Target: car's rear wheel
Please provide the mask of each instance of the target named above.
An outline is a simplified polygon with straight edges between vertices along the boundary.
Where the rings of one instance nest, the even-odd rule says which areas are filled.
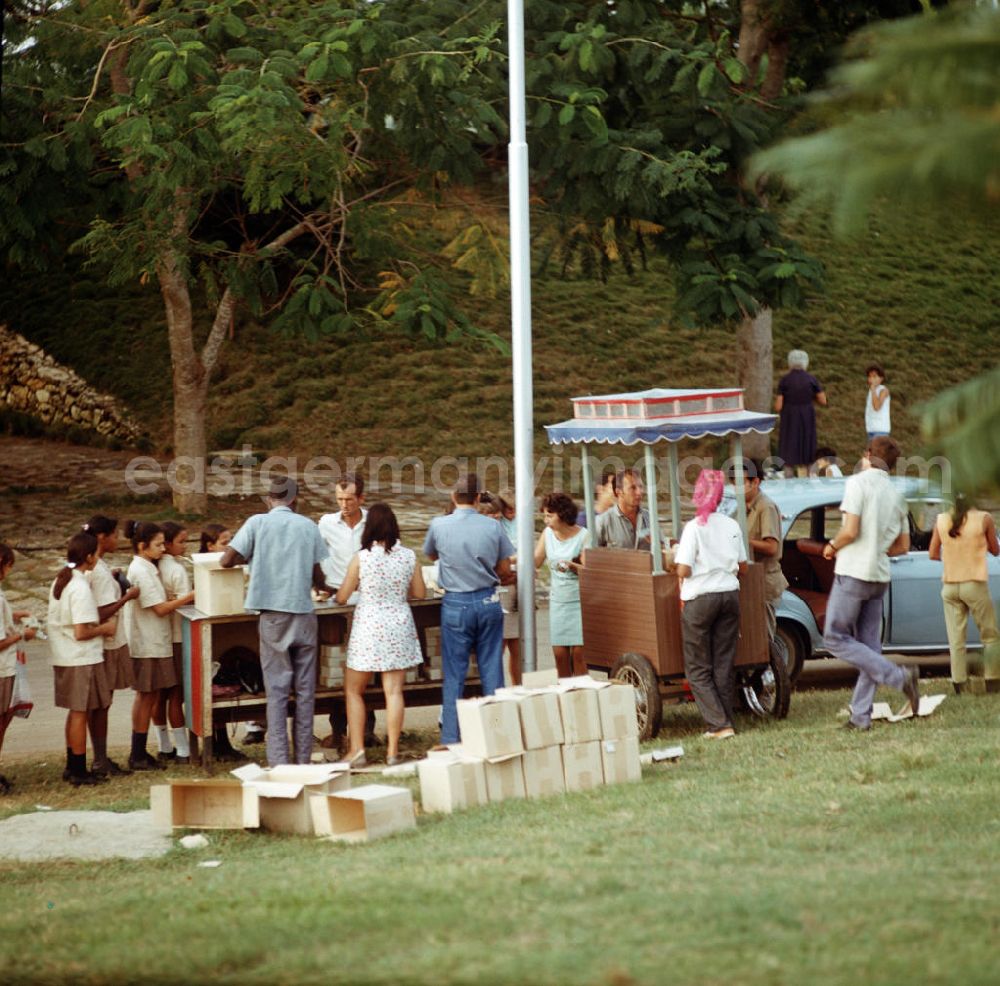
[[[743,704],[750,713],[762,717],[782,719],[788,715],[792,687],[784,657],[778,651],[777,647],[773,646],[767,667],[760,668],[749,668],[740,671],[737,683]]]
[[[776,629],[775,644],[783,654],[790,681],[793,685],[803,669],[805,657],[805,647],[799,632],[787,624],[779,623]]]

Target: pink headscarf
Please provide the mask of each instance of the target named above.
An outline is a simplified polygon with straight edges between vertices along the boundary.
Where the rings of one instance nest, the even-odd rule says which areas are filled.
[[[707,522],[709,516],[717,507],[722,497],[725,481],[723,472],[719,470],[703,469],[698,478],[693,495],[693,502],[696,509],[696,520],[698,524],[704,526]]]

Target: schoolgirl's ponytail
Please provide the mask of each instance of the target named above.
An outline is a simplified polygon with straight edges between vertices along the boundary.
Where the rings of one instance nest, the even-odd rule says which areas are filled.
[[[72,577],[73,571],[78,566],[86,563],[87,559],[97,553],[98,545],[96,537],[88,532],[81,532],[71,537],[67,545],[66,564],[57,574],[53,584],[53,596],[58,601],[61,597],[62,593]]]

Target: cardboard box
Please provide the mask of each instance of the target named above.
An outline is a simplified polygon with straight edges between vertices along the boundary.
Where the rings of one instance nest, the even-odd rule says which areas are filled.
[[[523,743],[526,750],[558,745],[564,742],[564,735],[558,695],[554,690],[518,688],[498,688],[496,695],[515,700],[519,707]]]
[[[308,797],[313,794],[330,794],[350,789],[350,769],[343,763],[287,765],[266,769],[254,764],[246,765],[230,772],[247,786],[256,790],[260,799],[260,826],[270,831],[304,835],[313,834],[313,816]]]
[[[256,789],[244,787],[239,781],[224,779],[172,781],[168,784],[151,786],[150,791],[150,804],[154,822],[158,827],[213,829],[235,829],[258,828],[260,824],[258,795]]]
[[[194,578],[195,607],[206,616],[220,616],[244,613],[244,571],[242,566],[227,569],[223,569],[220,564],[223,552],[192,554]]]
[[[484,769],[488,798],[490,802],[496,802],[511,798],[526,798],[526,792],[522,760],[521,754],[505,758],[484,762]]]
[[[606,739],[599,742],[605,783],[612,784],[641,781],[641,766],[639,750],[639,742],[637,737],[628,737],[623,739]]]
[[[603,785],[604,779],[600,740],[576,744],[567,744],[562,747],[562,753],[566,791],[588,790]]]
[[[601,723],[596,689],[573,687],[561,682],[558,693],[565,743],[572,745],[595,741],[601,738]]]
[[[560,745],[525,751],[522,761],[527,797],[542,797],[562,793],[566,790],[562,751]]]
[[[488,797],[483,760],[464,756],[451,750],[439,751],[431,750],[426,759],[418,762],[417,766],[420,785],[422,808],[428,812],[449,812],[486,804]]]
[[[611,681],[597,691],[602,739],[624,739],[638,736],[638,723],[634,688],[628,684]]]
[[[415,828],[416,822],[412,795],[410,789],[378,784],[372,784],[333,794],[314,794],[309,797],[314,830],[318,836],[324,836],[336,841],[363,842]]]
[[[521,732],[521,723],[518,703],[505,696],[490,696],[457,701],[458,718],[463,750],[467,755],[490,759],[523,753],[524,747]]]

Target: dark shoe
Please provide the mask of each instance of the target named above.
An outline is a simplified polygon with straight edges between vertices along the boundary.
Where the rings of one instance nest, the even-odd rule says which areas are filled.
[[[145,771],[161,771],[167,769],[165,765],[155,760],[147,754],[144,758],[134,758],[130,756],[128,762],[128,766],[129,770],[138,772]]]
[[[903,692],[909,700],[914,717],[918,715],[920,702],[919,679],[919,667],[915,665],[911,665],[904,668],[904,672],[906,676],[903,686]]]
[[[12,785],[10,781],[3,775],[0,775],[0,795],[5,795],[10,792]]]
[[[953,681],[951,682],[953,689],[955,695],[960,695],[967,690],[968,686],[967,681],[959,682]]]
[[[243,762],[251,758],[235,749],[231,747],[225,748],[218,751],[213,750],[212,759],[218,762]]]
[[[375,747],[383,745],[382,740],[373,732],[365,735],[365,747]]]
[[[159,752],[156,757],[157,760],[164,762],[174,762],[177,758],[176,750],[172,750],[168,752]]]
[[[62,773],[62,780],[67,782],[70,781],[72,775],[68,767],[65,767]]]
[[[91,772],[96,775],[104,777],[117,776],[127,776],[131,774],[131,770],[125,769],[109,758],[102,762],[93,762]]]
[[[871,725],[863,726],[858,725],[849,719],[841,727],[843,730],[865,732],[871,730]]]
[[[96,786],[107,782],[107,778],[97,775],[92,772],[87,772],[81,775],[70,775],[69,779],[69,783],[75,787],[86,786]]]

